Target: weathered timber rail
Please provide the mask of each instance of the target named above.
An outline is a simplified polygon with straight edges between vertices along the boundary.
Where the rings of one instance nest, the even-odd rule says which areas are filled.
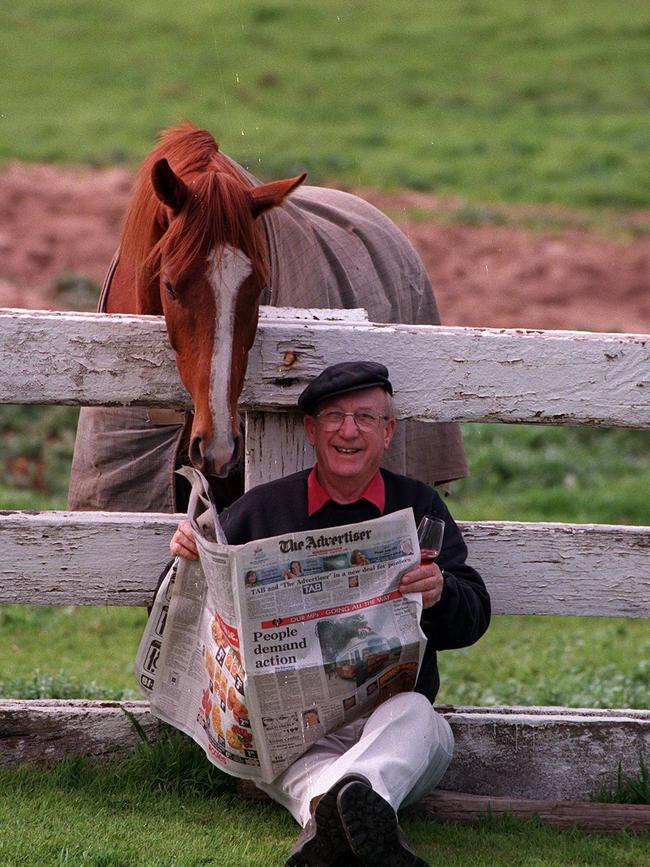
[[[648,528],[623,526],[509,522],[460,522],[463,533],[490,589],[495,614],[557,614],[650,617],[650,576],[644,574],[650,551]],[[169,558],[168,544],[180,516],[165,514],[54,512],[0,512],[0,548],[4,555],[0,567],[0,602],[67,604],[145,606],[150,603],[157,577]]]
[[[249,485],[299,469],[310,461],[297,416],[289,411],[302,387],[328,363],[362,357],[388,358],[400,416],[435,421],[529,423],[650,428],[650,336],[371,324],[361,312],[265,310],[251,357],[242,403],[247,425],[247,481]],[[443,788],[492,798],[578,800],[587,798],[598,784],[614,775],[619,761],[629,774],[638,770],[639,753],[650,755],[650,710],[443,707],[456,734],[457,752]],[[0,403],[130,404],[187,408],[190,401],[178,378],[160,318],[0,310]],[[650,527],[479,522],[462,525],[475,560],[487,581],[497,613],[650,617]],[[167,559],[167,544],[178,516],[107,513],[0,513],[0,602],[144,606],[150,599],[156,578]],[[79,752],[98,757],[121,753],[133,744],[133,732],[125,708],[151,732],[157,728],[144,703],[0,701],[0,762],[12,764]],[[480,800],[459,806],[443,793],[439,811],[457,809],[470,815]],[[116,552],[130,550],[129,563],[118,562]]]
[[[319,319],[262,318],[249,362],[249,369],[241,402],[242,408],[270,410],[293,407],[301,390],[325,366],[336,361],[380,356],[390,360],[391,379],[399,396],[397,407],[399,416],[434,421],[532,423],[650,428],[650,336],[641,335],[395,325],[329,320],[324,310]],[[180,383],[161,317],[0,310],[0,365],[4,373],[0,384],[0,402],[190,407],[189,397]]]

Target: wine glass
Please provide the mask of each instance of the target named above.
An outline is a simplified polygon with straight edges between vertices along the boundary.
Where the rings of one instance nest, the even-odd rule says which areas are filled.
[[[430,516],[424,516],[418,526],[417,530],[420,549],[421,565],[435,561],[441,549],[444,534],[445,524],[444,520]]]

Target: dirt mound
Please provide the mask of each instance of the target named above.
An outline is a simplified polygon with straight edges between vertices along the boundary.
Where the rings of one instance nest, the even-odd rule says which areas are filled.
[[[446,325],[572,329],[606,331],[650,332],[650,238],[639,233],[638,237],[610,238],[596,231],[573,227],[568,219],[561,229],[531,230],[517,224],[522,216],[512,208],[512,218],[500,220],[508,225],[464,225],[446,202],[417,193],[381,194],[365,191],[363,195],[392,216],[404,230],[426,263]],[[70,305],[60,293],[62,275],[81,275],[100,284],[117,243],[121,218],[129,198],[132,176],[125,168],[99,170],[13,165],[0,174],[0,206],[3,218],[0,230],[0,306],[58,309]],[[437,217],[423,220],[427,212]]]

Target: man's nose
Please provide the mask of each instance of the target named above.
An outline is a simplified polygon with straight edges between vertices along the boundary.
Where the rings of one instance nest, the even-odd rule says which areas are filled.
[[[339,430],[340,434],[347,437],[356,437],[359,432],[359,430],[353,415],[349,414],[344,416],[343,422]]]

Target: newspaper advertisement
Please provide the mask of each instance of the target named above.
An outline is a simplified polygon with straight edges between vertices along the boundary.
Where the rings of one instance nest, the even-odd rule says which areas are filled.
[[[394,693],[413,690],[426,641],[419,625],[422,603],[420,594],[399,594],[400,575],[419,564],[419,550],[413,512],[408,509],[362,523],[282,535],[235,546],[226,544],[205,480],[196,470],[186,471],[194,484],[188,513],[199,552],[198,562],[177,558],[160,587],[135,662],[139,683],[149,697],[152,714],[194,737],[217,767],[240,778],[270,782],[325,734],[358,717],[366,715]]]

